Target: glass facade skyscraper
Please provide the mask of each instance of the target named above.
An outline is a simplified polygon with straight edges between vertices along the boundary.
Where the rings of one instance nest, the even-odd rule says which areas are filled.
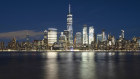
[[[57,29],[53,28],[49,28],[48,31],[48,45],[51,46],[56,42],[57,42]]]
[[[76,45],[81,45],[82,43],[82,36],[81,32],[77,32],[76,35]]]
[[[87,29],[87,25],[84,25],[83,28],[83,44],[88,44],[88,38]]]
[[[90,28],[89,26],[89,46],[93,40],[94,42],[94,29],[92,25]]]
[[[97,41],[95,42],[99,43],[97,42],[102,42],[102,34],[97,34]]]
[[[73,21],[72,20],[71,7],[69,3],[69,12],[67,16],[67,30],[69,31],[68,40],[71,45],[73,44],[73,29],[72,25]]]

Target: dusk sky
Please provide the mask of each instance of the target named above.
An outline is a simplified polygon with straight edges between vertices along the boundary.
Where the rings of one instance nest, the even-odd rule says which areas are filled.
[[[68,4],[70,3],[72,8],[73,20],[73,26],[74,34],[75,36],[75,32],[82,32],[83,25],[86,24],[89,26],[94,26],[95,30],[95,34],[100,33],[104,28],[107,33],[111,33],[113,36],[114,34],[117,39],[121,32],[121,28],[125,30],[125,38],[130,39],[134,36],[140,37],[140,1],[138,0],[1,0],[0,2],[0,39],[1,39],[5,38],[1,36],[3,34],[8,37],[8,35],[6,34],[13,35],[9,32],[15,32],[15,36],[18,32],[19,35],[21,30],[23,34],[25,30],[33,31],[30,33],[34,33],[37,32],[37,36],[46,29],[51,28],[57,28],[59,32],[61,32],[67,28],[66,24],[66,20],[68,12]]]

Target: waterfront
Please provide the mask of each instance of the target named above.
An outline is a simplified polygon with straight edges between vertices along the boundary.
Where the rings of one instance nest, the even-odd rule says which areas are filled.
[[[78,52],[1,52],[0,55],[0,79],[133,79],[139,79],[140,77],[139,72],[140,74],[140,52],[94,52],[89,52],[85,51],[86,52],[80,52],[76,51]]]

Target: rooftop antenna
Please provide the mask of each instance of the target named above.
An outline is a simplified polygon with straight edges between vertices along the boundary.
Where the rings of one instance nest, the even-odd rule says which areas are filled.
[[[71,12],[71,5],[69,3],[69,15]]]

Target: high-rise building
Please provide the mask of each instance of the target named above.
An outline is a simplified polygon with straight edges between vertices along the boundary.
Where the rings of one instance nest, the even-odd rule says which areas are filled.
[[[29,42],[29,35],[27,31],[26,37],[26,41]]]
[[[97,34],[97,43],[100,42],[102,42],[102,34]]]
[[[69,31],[68,30],[64,30],[64,35],[65,35],[67,39],[67,43],[68,41]]]
[[[67,30],[69,31],[68,40],[71,45],[73,44],[73,29],[72,25],[73,21],[72,20],[71,7],[69,3],[69,12],[67,16]]]
[[[119,35],[119,39],[122,40],[124,39],[124,30],[121,30],[121,34]]]
[[[94,42],[94,29],[92,25],[90,28],[89,26],[89,46],[93,40]]]
[[[32,45],[31,44],[29,40],[30,40],[29,37],[29,33],[27,31],[26,38],[26,43],[25,41],[24,46],[25,50],[30,50]]]
[[[44,32],[44,39],[42,41],[43,49],[47,49],[48,47],[48,38],[47,37],[48,33],[46,29]]]
[[[81,32],[77,32],[76,35],[76,47],[80,47],[82,44],[82,36]]]
[[[121,32],[121,36],[124,40],[124,30],[121,30],[122,34]]]
[[[0,44],[0,50],[1,50],[5,49],[5,45],[3,41],[1,41]]]
[[[109,33],[108,35],[108,39],[107,42],[108,40],[108,45],[111,46],[111,45],[115,45],[116,39],[115,41],[115,37],[110,35]]]
[[[105,34],[105,30],[103,28],[102,33],[102,42],[105,41],[107,40],[105,39],[107,39]]]
[[[44,33],[44,39],[47,39],[47,30],[45,30]]]
[[[87,29],[87,25],[84,25],[83,28],[83,44],[88,44],[88,38]]]
[[[140,48],[140,39],[138,39],[139,46]]]
[[[53,28],[49,28],[48,31],[48,46],[52,46],[56,41],[57,43],[57,29]]]
[[[64,43],[65,42],[66,43],[67,42],[67,38],[66,37],[63,33],[62,31],[61,34],[59,38],[59,42]]]
[[[8,48],[14,50],[18,49],[18,44],[16,40],[16,37],[14,37],[8,44]]]

